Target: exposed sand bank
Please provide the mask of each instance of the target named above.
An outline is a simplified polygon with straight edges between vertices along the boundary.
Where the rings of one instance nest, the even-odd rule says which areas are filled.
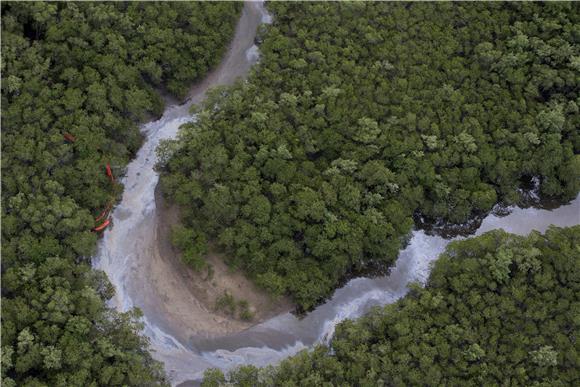
[[[213,274],[209,279],[206,270],[196,272],[182,261],[179,252],[171,245],[171,228],[179,223],[179,209],[174,205],[170,205],[163,197],[158,186],[155,192],[155,196],[157,212],[157,241],[159,254],[154,261],[156,282],[171,278],[182,282],[186,287],[178,287],[170,286],[164,287],[164,294],[167,302],[191,299],[190,305],[183,305],[188,310],[182,310],[180,318],[187,321],[193,335],[203,335],[212,336],[231,333],[243,330],[262,321],[292,309],[292,303],[286,298],[274,299],[263,290],[257,287],[239,271],[232,271],[223,260],[223,256],[212,252],[205,258],[213,270]],[[241,310],[239,306],[233,316],[222,310],[216,310],[216,301],[226,292],[230,293],[236,301],[246,300],[254,317],[248,321],[243,320],[239,315]]]

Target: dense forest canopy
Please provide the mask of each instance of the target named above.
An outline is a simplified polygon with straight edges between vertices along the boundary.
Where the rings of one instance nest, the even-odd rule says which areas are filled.
[[[349,273],[392,265],[416,214],[433,221],[464,222],[474,215],[487,213],[497,202],[516,203],[522,181],[537,177],[542,195],[565,201],[576,196],[580,187],[580,116],[579,112],[580,30],[578,3],[403,3],[386,2],[306,3],[275,2],[268,5],[275,18],[260,46],[261,62],[248,81],[216,92],[199,114],[197,122],[186,125],[178,141],[166,144],[160,149],[163,189],[184,211],[184,227],[176,231],[175,242],[184,252],[184,259],[200,269],[209,242],[228,252],[232,266],[243,268],[257,282],[275,294],[289,294],[306,310],[328,295]]]
[[[184,224],[172,236],[187,262],[200,269],[209,243],[227,252],[232,266],[242,269],[273,294],[290,294],[302,309],[311,309],[351,273],[392,265],[417,215],[432,221],[458,223],[490,210],[496,202],[517,203],[521,181],[538,178],[541,195],[567,201],[580,190],[580,116],[579,111],[580,23],[577,3],[273,3],[268,5],[275,22],[260,39],[261,62],[248,80],[213,92],[195,122],[184,127],[179,139],[160,148],[163,191],[183,208]],[[122,2],[100,3],[2,2],[2,332],[1,381],[4,386],[165,385],[162,367],[147,353],[147,340],[140,335],[139,312],[118,313],[105,307],[114,291],[104,274],[89,269],[98,234],[91,232],[102,210],[118,199],[123,188],[104,173],[108,164],[117,178],[142,143],[137,124],[163,112],[162,91],[184,99],[189,86],[217,63],[231,37],[242,4],[229,2]],[[238,385],[410,385],[417,384],[482,385],[509,382],[515,385],[579,385],[580,226],[521,237],[498,231],[450,245],[436,265],[426,288],[414,287],[408,296],[357,321],[342,322],[331,345],[289,359],[276,368],[241,367],[227,377]],[[226,382],[223,373],[209,370],[205,385]]]
[[[414,286],[408,295],[394,304],[374,310],[358,321],[345,321],[338,326],[330,348],[321,346],[310,352],[305,351],[273,368],[257,369],[248,365],[236,370],[226,378],[235,386],[416,386],[420,385],[475,386],[509,385],[514,386],[572,386],[580,384],[580,344],[577,337],[580,329],[580,226],[569,228],[551,228],[543,235],[535,231],[525,238],[499,230],[462,241],[452,242],[436,262],[426,287]],[[215,386],[227,380],[218,370],[208,370],[202,386]]]
[[[105,308],[105,302],[114,292],[104,275],[90,270],[89,260],[96,247],[97,234],[89,232],[95,225],[95,218],[122,190],[119,184],[112,187],[104,169],[108,162],[117,178],[142,141],[136,124],[145,118],[159,115],[163,110],[163,101],[157,91],[164,89],[182,99],[192,82],[204,76],[218,61],[232,35],[241,7],[238,3],[148,3],[2,2],[2,386],[79,386],[148,385],[164,383],[164,374],[148,353],[146,340],[138,335],[140,328],[135,313],[119,314]]]

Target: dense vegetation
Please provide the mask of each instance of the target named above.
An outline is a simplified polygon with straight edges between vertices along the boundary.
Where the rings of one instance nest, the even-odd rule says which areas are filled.
[[[514,386],[572,386],[580,384],[580,274],[580,225],[570,228],[550,228],[545,235],[535,232],[526,237],[515,236],[500,230],[490,232],[478,237],[451,243],[435,264],[426,288],[414,286],[408,295],[394,304],[376,309],[358,321],[345,321],[338,326],[330,349],[322,346],[310,352],[305,351],[274,368],[258,369],[246,365],[227,376],[234,385],[250,386],[416,386],[420,385],[471,386],[509,385]],[[227,380],[219,370],[206,371],[204,386],[214,386]]]
[[[216,63],[231,37],[241,4],[227,3],[20,3],[2,2],[2,386],[77,386],[150,385],[165,382],[161,367],[147,354],[147,341],[137,335],[139,328],[135,313],[119,314],[105,308],[105,302],[114,292],[104,275],[90,270],[90,257],[95,251],[97,235],[89,230],[95,226],[95,217],[121,190],[120,185],[112,188],[104,170],[108,162],[118,176],[141,142],[137,121],[162,112],[164,104],[155,89],[165,89],[182,99],[189,84],[202,76]],[[77,141],[66,141],[63,137],[68,132]]]
[[[580,188],[580,122],[579,105],[580,37],[578,3],[355,3],[273,3],[268,6],[275,20],[260,44],[261,63],[248,82],[217,91],[200,113],[198,122],[185,126],[178,141],[161,147],[164,191],[184,209],[185,226],[175,238],[187,261],[198,268],[204,265],[203,256],[210,241],[229,253],[231,265],[242,268],[257,282],[275,294],[289,294],[306,310],[331,292],[350,272],[391,265],[412,225],[412,215],[420,215],[432,221],[463,222],[474,215],[488,212],[496,202],[515,203],[522,182],[533,177],[539,178],[541,195],[566,200],[575,196]]]

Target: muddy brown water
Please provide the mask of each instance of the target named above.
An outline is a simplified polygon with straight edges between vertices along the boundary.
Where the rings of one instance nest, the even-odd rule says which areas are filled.
[[[145,141],[137,156],[129,165],[123,181],[125,188],[122,200],[113,213],[113,226],[106,231],[93,260],[93,266],[106,272],[117,292],[109,305],[123,312],[137,306],[143,311],[144,333],[150,340],[153,357],[164,363],[167,374],[173,385],[188,385],[201,378],[205,369],[215,367],[227,370],[242,364],[266,365],[275,363],[286,357],[320,342],[326,342],[331,338],[337,324],[344,319],[359,317],[373,306],[391,303],[405,295],[409,282],[418,281],[424,283],[428,276],[431,264],[450,241],[463,238],[459,237],[446,239],[437,235],[428,235],[423,231],[414,231],[406,248],[401,251],[395,267],[385,277],[352,279],[335,293],[328,301],[300,319],[290,313],[284,313],[248,329],[231,321],[221,321],[195,299],[184,282],[182,274],[159,253],[155,188],[158,182],[158,175],[153,169],[155,162],[155,149],[161,139],[174,138],[182,124],[195,119],[189,112],[191,105],[200,103],[209,88],[219,85],[227,85],[244,76],[258,59],[258,51],[254,41],[258,26],[271,20],[260,2],[246,2],[234,38],[221,64],[202,82],[193,88],[186,104],[168,106],[161,119],[141,126]],[[533,230],[545,231],[549,225],[566,226],[580,224],[580,195],[572,202],[552,210],[511,208],[507,216],[488,215],[475,232],[476,235],[499,227],[516,234],[526,234]],[[219,336],[208,338],[207,334],[198,334],[205,331],[223,332]]]

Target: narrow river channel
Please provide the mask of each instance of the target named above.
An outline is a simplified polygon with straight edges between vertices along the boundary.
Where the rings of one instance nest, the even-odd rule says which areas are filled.
[[[155,150],[160,140],[175,137],[180,125],[195,118],[188,112],[191,105],[200,103],[209,88],[219,85],[227,85],[246,75],[258,58],[258,51],[254,39],[259,25],[271,21],[261,2],[246,2],[234,38],[220,66],[192,90],[186,104],[168,106],[161,119],[144,125],[141,130],[146,139],[135,160],[130,163],[123,181],[125,188],[122,200],[113,213],[113,227],[105,232],[93,264],[95,268],[105,271],[117,292],[110,305],[122,311],[138,306],[143,312],[144,332],[150,339],[154,357],[165,364],[166,371],[173,385],[199,380],[207,367],[217,367],[226,370],[241,364],[265,365],[274,363],[318,342],[324,342],[332,336],[336,324],[344,319],[358,317],[373,306],[391,303],[405,295],[409,282],[426,280],[432,263],[452,239],[428,235],[422,231],[413,232],[409,244],[400,254],[396,265],[388,276],[370,279],[366,278],[353,279],[335,293],[331,299],[300,320],[288,312],[241,332],[216,338],[196,335],[195,329],[188,325],[192,311],[201,310],[183,282],[182,275],[160,257],[158,243],[155,192],[159,176],[153,169],[155,162]],[[476,234],[499,228],[518,234],[526,234],[533,230],[545,231],[549,225],[566,226],[580,224],[580,195],[572,202],[553,210],[527,209],[513,208],[508,216],[500,217],[490,215],[484,219]]]

